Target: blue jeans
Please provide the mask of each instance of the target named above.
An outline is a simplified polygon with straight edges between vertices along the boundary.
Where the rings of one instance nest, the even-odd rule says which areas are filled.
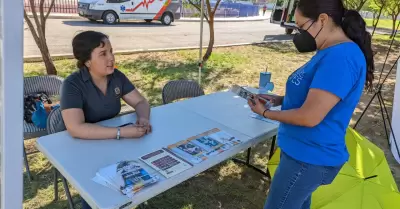
[[[81,197],[82,209],[92,209],[85,200]]]
[[[311,194],[320,186],[330,184],[339,172],[342,166],[333,167],[329,166],[317,166],[295,160],[282,151],[281,154],[280,164],[279,164],[271,184],[269,193],[265,204],[264,209],[310,209],[311,203]]]

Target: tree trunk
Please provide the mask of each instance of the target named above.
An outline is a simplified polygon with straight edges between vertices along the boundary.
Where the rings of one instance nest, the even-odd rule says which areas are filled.
[[[54,5],[55,0],[51,0],[51,4],[46,14],[45,15],[44,8],[44,0],[40,0],[40,13],[38,17],[35,6],[34,0],[30,0],[30,4],[33,16],[33,19],[35,23],[35,25],[34,26],[32,22],[28,16],[25,10],[24,11],[24,18],[40,51],[42,56],[43,61],[45,65],[47,74],[50,75],[57,75],[57,72],[49,51],[48,46],[46,42],[45,31],[46,21]],[[36,25],[36,30],[35,28]]]
[[[392,32],[390,38],[393,38],[396,32],[396,21],[397,23],[396,19],[397,21],[397,16],[392,15],[392,23],[393,21],[392,26]]]
[[[57,75],[57,72],[54,64],[48,49],[46,42],[42,42],[39,48],[41,52],[43,61],[45,65],[47,74],[50,75]]]
[[[372,24],[373,28],[375,26],[377,13],[375,12],[373,12],[373,17]]]
[[[203,57],[203,63],[207,62],[207,61],[211,55],[212,53],[214,42],[214,18],[212,17],[210,17],[210,20],[208,26],[209,24],[209,29],[210,35],[209,44],[206,52]]]

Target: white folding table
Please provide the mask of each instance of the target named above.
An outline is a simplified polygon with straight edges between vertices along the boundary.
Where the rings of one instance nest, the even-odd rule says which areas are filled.
[[[132,208],[194,176],[232,157],[236,154],[276,134],[277,126],[251,118],[247,114],[249,110],[243,107],[231,105],[213,117],[207,117],[193,110],[201,110],[197,104],[202,102],[201,97],[152,108],[151,113],[151,121],[154,132],[139,139],[107,140],[84,140],[72,138],[66,131],[42,137],[37,140],[37,147],[71,184],[88,203],[94,209],[99,208],[103,209],[126,208]],[[214,128],[218,128],[229,133],[244,142],[218,155],[213,156],[199,164],[169,179],[164,178],[159,174],[161,178],[159,182],[137,193],[132,199],[99,184],[91,180],[99,169],[122,160],[139,160],[138,157],[153,151]],[[100,122],[102,125],[114,127],[137,120],[135,113]],[[223,100],[231,96],[229,92],[224,92],[205,96],[210,102],[210,107],[214,106],[218,109]],[[230,123],[222,117],[231,117],[236,116],[237,123]],[[143,163],[144,167],[151,172],[155,171]],[[232,116],[227,113],[233,111]]]
[[[262,141],[272,138],[271,147],[270,146],[269,156],[271,159],[275,147],[278,125],[274,123],[271,123],[256,119],[251,117],[252,112],[245,99],[240,97],[234,93],[229,91],[224,91],[211,94],[182,101],[176,104],[190,111],[194,112],[211,120],[215,121],[249,136],[252,138],[252,146],[257,144]],[[246,162],[238,159],[233,159],[235,162],[245,164],[245,165],[254,169],[265,176],[270,177],[268,170],[262,170],[250,163],[251,149],[251,145],[247,151],[247,155]],[[258,90],[250,87],[244,87],[248,90],[254,93],[258,93]]]

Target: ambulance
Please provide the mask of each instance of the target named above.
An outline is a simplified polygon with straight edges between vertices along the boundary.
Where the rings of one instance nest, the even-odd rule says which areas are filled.
[[[143,20],[147,22],[158,21],[165,25],[169,25],[173,22],[181,17],[182,0],[78,0],[78,10],[79,16],[86,18],[92,21],[102,20],[106,24],[114,24],[122,20]]]
[[[285,28],[285,32],[289,35],[293,33],[294,29],[298,28],[297,27],[295,22],[295,18],[294,13],[295,15],[295,10],[299,1],[300,0],[276,0],[274,7],[271,14],[270,22],[276,24],[280,24],[282,28],[283,27]]]

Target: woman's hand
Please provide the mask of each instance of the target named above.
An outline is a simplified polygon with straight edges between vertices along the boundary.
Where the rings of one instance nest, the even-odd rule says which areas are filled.
[[[248,104],[253,112],[263,116],[264,111],[267,109],[264,105],[264,104],[260,102],[260,98],[258,96],[254,96],[254,98],[248,100]]]
[[[146,133],[151,133],[152,129],[152,127],[149,121],[149,119],[141,117],[142,118],[138,118],[136,122],[136,125],[141,126],[145,128],[146,128]]]
[[[121,128],[121,137],[124,138],[139,138],[145,135],[147,131],[147,128],[143,126],[133,125],[129,126],[126,126]]]
[[[259,94],[258,96],[265,99],[270,101],[274,107],[277,106],[278,106],[282,105],[284,96],[273,95],[271,94]]]

